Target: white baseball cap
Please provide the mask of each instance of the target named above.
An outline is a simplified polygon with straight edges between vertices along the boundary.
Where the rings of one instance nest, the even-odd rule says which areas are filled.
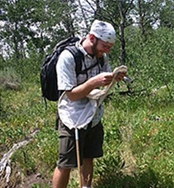
[[[104,42],[113,43],[115,42],[116,38],[116,33],[114,28],[110,23],[98,20],[95,20],[92,24],[91,28],[89,33],[95,35],[95,37],[96,37],[104,41]]]

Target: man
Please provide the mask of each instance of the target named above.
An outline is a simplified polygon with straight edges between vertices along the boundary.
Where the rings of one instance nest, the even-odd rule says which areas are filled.
[[[58,61],[56,69],[58,73],[58,89],[66,91],[66,96],[67,96],[65,108],[70,109],[75,105],[79,110],[83,110],[90,100],[86,96],[94,89],[104,86],[106,86],[111,83],[113,76],[111,69],[108,63],[106,54],[110,51],[114,44],[116,38],[116,34],[114,29],[112,25],[106,22],[95,20],[92,25],[89,34],[78,42],[77,41],[76,46],[84,55],[84,60],[82,64],[82,70],[88,67],[97,62],[97,58],[104,57],[104,65],[102,66],[99,64],[91,69],[87,70],[87,74],[80,74],[76,77],[75,68],[75,63],[73,55],[67,50],[64,50],[61,54]],[[81,169],[81,176],[82,188],[89,188],[91,187],[93,171],[93,159],[103,156],[102,146],[103,142],[103,127],[101,122],[101,118],[103,114],[103,108],[101,105],[98,109],[96,114],[90,123],[89,123],[83,128],[79,129],[79,141]],[[53,177],[53,188],[66,188],[69,180],[70,172],[72,168],[77,167],[76,154],[75,136],[74,129],[71,129],[60,121],[58,130],[59,132],[59,157],[58,164],[54,172]],[[117,76],[115,80],[118,81],[122,80],[126,73],[122,73]]]

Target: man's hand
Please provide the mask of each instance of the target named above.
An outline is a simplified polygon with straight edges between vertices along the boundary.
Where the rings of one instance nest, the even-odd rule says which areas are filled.
[[[122,79],[126,76],[126,72],[121,72],[117,74],[115,78],[115,81],[118,82],[122,80],[124,80]]]
[[[115,68],[113,72],[115,76],[113,77],[115,77],[115,81],[118,82],[122,80],[124,80],[122,79],[126,76],[127,70],[127,66],[123,65],[120,66]]]
[[[94,89],[105,86],[108,91],[109,89],[114,83],[114,81],[118,81],[117,82],[123,79],[126,74],[127,70],[127,67],[122,65],[122,66],[116,68],[112,73],[108,72],[101,73],[91,78],[82,84],[74,88],[70,91],[68,91],[66,92],[68,97],[71,101],[73,101],[77,100],[86,96]]]
[[[113,73],[105,72],[103,73],[101,73],[92,78],[95,84],[95,87],[99,87],[109,85],[113,79],[114,75]]]

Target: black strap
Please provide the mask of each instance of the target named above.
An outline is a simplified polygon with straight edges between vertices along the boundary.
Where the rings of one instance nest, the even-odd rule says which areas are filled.
[[[75,69],[77,77],[81,72],[82,67],[82,63],[84,60],[84,54],[78,49],[74,46],[67,46],[66,49],[70,51],[74,57],[75,63],[76,65]]]
[[[84,60],[84,54],[78,49],[74,46],[69,46],[65,48],[70,51],[74,57],[76,65],[76,68],[75,68],[77,76],[80,74],[86,74],[88,70],[89,70],[100,64],[101,66],[102,68],[104,64],[104,59],[103,57],[99,58],[97,58],[97,62],[94,64],[88,67],[83,70],[82,69],[82,63]]]
[[[84,74],[89,70],[93,68],[98,65],[99,65],[99,64],[98,60],[95,64],[93,64],[87,68],[83,69],[85,70],[80,71],[80,74]]]

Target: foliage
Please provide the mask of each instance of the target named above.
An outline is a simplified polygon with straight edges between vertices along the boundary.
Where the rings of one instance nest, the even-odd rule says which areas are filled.
[[[159,15],[161,22],[161,26],[164,26],[169,28],[172,29],[174,28],[174,21],[173,23],[174,17],[174,10],[173,12],[174,6],[174,2],[172,1],[165,1],[164,4],[163,8],[160,13],[160,17]]]
[[[117,188],[125,187],[132,188],[136,187],[141,188],[151,187],[156,188],[171,188],[174,186],[173,165],[173,133],[174,115],[173,110],[174,88],[173,84],[174,60],[174,40],[172,27],[168,27],[168,24],[164,24],[168,14],[168,7],[162,6],[160,2],[152,20],[151,18],[155,2],[157,7],[157,1],[148,1],[143,8],[148,23],[146,37],[142,36],[141,28],[136,23],[128,25],[133,21],[131,15],[127,14],[126,26],[124,33],[126,56],[125,63],[128,67],[128,76],[132,77],[131,92],[129,95],[119,95],[128,89],[123,82],[119,83],[119,87],[116,85],[111,94],[105,102],[105,114],[102,120],[105,128],[104,143],[104,157],[95,161],[93,188]],[[7,152],[14,144],[28,137],[35,129],[39,129],[39,133],[27,147],[21,149],[12,157],[13,173],[11,179],[14,185],[23,181],[21,177],[27,178],[34,174],[39,173],[44,178],[45,184],[34,183],[31,187],[49,187],[49,183],[52,177],[52,172],[56,164],[58,145],[57,133],[54,129],[56,109],[56,103],[48,102],[48,106],[45,110],[45,104],[41,96],[39,75],[44,56],[43,50],[46,46],[51,49],[57,42],[61,38],[77,32],[78,25],[75,17],[71,17],[69,14],[74,12],[77,7],[72,2],[67,4],[68,1],[27,1],[22,0],[12,1],[0,1],[1,20],[6,20],[5,31],[1,28],[0,32],[12,48],[16,46],[19,51],[20,58],[16,59],[16,55],[13,50],[9,50],[7,58],[0,56],[0,82],[3,87],[6,82],[18,84],[20,89],[14,90],[10,90],[5,87],[0,88],[0,154]],[[105,1],[103,5],[100,1],[101,14],[103,19],[107,14],[107,21],[111,20],[116,27],[120,20],[113,11],[117,10],[116,1]],[[120,40],[118,39],[110,54],[110,61],[113,68],[120,64]],[[156,28],[148,27],[159,13],[163,17],[161,26]],[[74,170],[68,187],[78,187],[78,176]],[[128,12],[131,14],[134,7],[129,7],[131,1],[127,1],[123,6],[124,10],[130,8]],[[38,29],[35,31],[31,30],[32,23]],[[112,10],[108,14],[104,10]],[[150,8],[147,14],[147,6]],[[22,46],[25,42],[26,46]]]
[[[20,84],[21,80],[20,76],[16,73],[14,69],[9,67],[5,67],[3,71],[0,71],[0,88],[5,87],[3,88],[10,89],[19,89],[18,85]]]
[[[4,23],[0,27],[1,36],[3,37],[3,42],[7,45],[10,50],[8,56],[13,54],[16,61],[17,61],[26,57],[26,50],[30,49],[30,44],[34,45],[39,53],[43,54],[45,49],[44,48],[52,42],[55,44],[57,39],[61,39],[62,35],[73,35],[75,29],[70,25],[72,25],[71,13],[75,12],[75,8],[67,6],[68,4],[60,1],[38,0],[33,0],[29,1],[23,0],[10,1],[2,0],[0,3],[1,10],[0,8],[1,14],[0,20]],[[64,30],[61,26],[62,23],[64,26]]]
[[[34,45],[37,50],[35,50],[43,55],[44,51],[48,48],[52,48],[59,40],[68,36],[76,35],[80,33],[82,35],[86,34],[86,30],[89,29],[90,22],[95,18],[111,22],[117,31],[121,46],[124,39],[124,29],[131,25],[132,26],[137,25],[144,36],[148,35],[154,27],[160,27],[162,26],[172,28],[172,15],[173,3],[171,0],[165,1],[133,1],[129,0],[123,1],[113,1],[109,0],[97,1],[89,1],[83,2],[69,1],[31,0],[30,2],[25,0],[18,0],[12,1],[0,0],[0,22],[1,20],[0,30],[2,43],[0,45],[2,51],[5,51],[5,56],[13,55],[16,59],[16,60],[25,58],[27,54],[26,50],[30,50],[30,44]],[[123,27],[123,31],[118,30],[121,24]],[[79,4],[80,8],[77,8]]]
[[[157,94],[154,96],[125,97],[113,96],[112,100],[106,105],[104,120],[105,128],[105,136],[104,149],[105,153],[102,159],[97,160],[96,165],[95,175],[98,181],[96,182],[94,187],[98,188],[102,187],[127,187],[132,188],[137,187],[141,188],[148,187],[173,187],[174,184],[173,179],[174,177],[170,174],[172,166],[173,156],[172,147],[173,143],[172,139],[173,129],[172,127],[174,115],[172,109],[173,105],[168,97],[164,95],[164,90],[163,92],[163,96]]]
[[[166,88],[157,90],[149,95],[122,96],[117,93],[125,87],[121,84],[120,88],[116,88],[112,91],[115,92],[110,99],[105,101],[105,114],[103,119],[103,123],[105,128],[104,145],[104,157],[95,161],[94,176],[94,183],[93,187],[98,188],[111,187],[109,188],[120,187],[127,187],[132,188],[137,187],[141,188],[148,187],[173,187],[174,183],[173,170],[173,131],[173,102],[168,96]],[[19,91],[7,90],[2,90],[1,94],[2,106],[5,114],[4,118],[0,121],[1,136],[0,137],[0,143],[1,153],[10,149],[14,143],[24,139],[35,129],[39,129],[39,133],[30,144],[16,152],[12,159],[13,169],[14,167],[16,174],[22,173],[24,177],[39,173],[44,179],[45,183],[45,187],[49,187],[49,182],[51,178],[52,172],[56,164],[58,144],[57,133],[54,129],[56,107],[56,103],[49,102],[47,111],[40,95],[39,83],[34,84],[32,83],[22,83],[23,87]],[[78,175],[73,173],[68,187],[77,187]],[[44,187],[43,184],[33,184],[32,187]],[[24,181],[18,177],[16,183]],[[15,184],[15,177],[12,182]]]
[[[128,44],[126,48],[127,54],[127,63],[128,67],[131,67],[131,71],[130,74],[135,81],[140,82],[143,88],[159,88],[162,86],[167,85],[172,82],[173,76],[173,72],[174,68],[173,63],[172,64],[174,58],[173,54],[174,46],[172,45],[174,41],[173,42],[173,37],[174,33],[173,32],[166,28],[161,28],[154,31],[151,36],[150,35],[146,41],[142,39],[137,28],[134,28],[130,27],[126,32],[126,39],[128,43]]]
[[[1,154],[8,151],[14,144],[21,140],[25,139],[36,129],[40,130],[37,136],[31,143],[24,148],[15,153],[12,159],[12,163],[13,167],[17,174],[22,174],[25,176],[31,175],[37,171],[46,179],[54,168],[57,158],[57,150],[58,146],[57,137],[57,133],[54,129],[56,108],[55,103],[48,105],[49,110],[45,110],[45,105],[43,100],[42,100],[38,84],[37,85],[22,83],[24,84],[21,90],[17,91],[11,90],[1,90],[1,98],[3,114],[1,110],[1,115],[4,114],[2,119],[0,121],[0,128],[1,132],[0,141]],[[22,181],[22,176],[20,176],[20,181]]]

